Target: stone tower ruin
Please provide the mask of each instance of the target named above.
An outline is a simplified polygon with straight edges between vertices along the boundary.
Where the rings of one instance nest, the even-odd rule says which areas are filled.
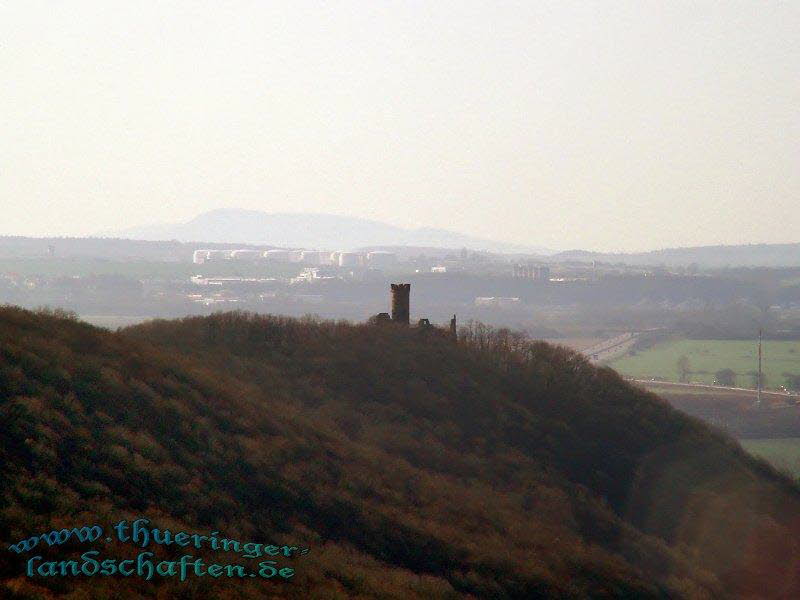
[[[391,284],[391,293],[392,297],[391,308],[391,317],[393,322],[405,325],[409,325],[410,321],[410,284],[406,283],[404,284]]]

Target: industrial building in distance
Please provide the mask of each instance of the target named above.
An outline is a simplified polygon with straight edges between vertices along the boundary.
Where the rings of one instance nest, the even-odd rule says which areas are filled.
[[[224,250],[198,249],[193,252],[193,264],[223,261],[294,263],[310,266],[329,266],[352,267],[370,266],[376,268],[383,268],[392,266],[397,263],[397,254],[386,251],[352,252],[337,251],[331,252],[312,250],[272,249],[264,251],[248,249]]]

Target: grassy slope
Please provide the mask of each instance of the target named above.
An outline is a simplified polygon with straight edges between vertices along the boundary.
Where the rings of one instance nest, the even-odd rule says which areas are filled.
[[[741,387],[752,387],[752,378],[745,373],[757,369],[757,343],[751,340],[677,340],[659,344],[634,356],[625,356],[610,363],[613,368],[626,376],[643,377],[662,377],[672,381],[680,380],[676,362],[683,354],[688,357],[692,371],[708,371],[704,374],[692,373],[691,382],[712,384],[716,371],[727,367],[738,373],[737,385]],[[800,342],[792,341],[765,341],[763,347],[763,367],[768,387],[776,388],[784,382],[783,372],[800,373]]]
[[[217,529],[234,538],[300,542],[313,547],[290,585],[198,581],[157,591],[164,597],[265,597],[271,591],[282,597],[438,598],[470,595],[498,598],[635,596],[674,597],[798,593],[800,495],[790,482],[745,454],[734,442],[677,413],[653,395],[629,387],[610,369],[596,369],[569,351],[474,331],[458,348],[442,337],[413,331],[230,315],[151,323],[118,333],[15,309],[0,310],[0,538],[5,542],[56,525],[113,520],[143,514],[165,526],[197,530]],[[25,599],[65,591],[63,582],[25,581],[13,556],[3,554],[0,565],[6,587]],[[124,597],[153,597],[157,592],[151,584],[132,582]],[[95,580],[82,597],[107,597],[109,583]]]

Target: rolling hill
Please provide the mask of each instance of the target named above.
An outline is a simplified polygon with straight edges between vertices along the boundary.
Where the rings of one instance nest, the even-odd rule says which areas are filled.
[[[788,244],[751,244],[670,248],[639,253],[604,253],[581,250],[575,250],[553,254],[552,259],[558,261],[566,261],[618,263],[630,265],[662,265],[672,267],[696,265],[707,268],[742,267],[800,267],[800,242]]]
[[[145,517],[159,527],[311,549],[307,555],[287,560],[297,573],[288,581],[194,577],[182,583],[173,578],[25,577],[27,555],[0,552],[0,596],[11,598],[577,598],[626,597],[647,598],[796,597],[800,591],[800,492],[794,483],[745,453],[735,441],[676,411],[654,395],[626,384],[612,369],[594,367],[569,350],[476,325],[462,329],[457,345],[437,330],[286,319],[237,313],[152,322],[115,332],[98,329],[67,315],[0,307],[0,537],[6,547],[41,531]],[[55,548],[38,547],[47,561],[79,556],[86,546],[71,542]],[[133,556],[134,547],[118,542],[100,545],[104,555]],[[220,562],[254,563],[231,553],[202,551]],[[160,561],[184,551],[164,546],[154,550]]]

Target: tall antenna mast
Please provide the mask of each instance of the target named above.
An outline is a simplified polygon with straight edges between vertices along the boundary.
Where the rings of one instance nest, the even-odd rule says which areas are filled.
[[[762,330],[760,327],[759,331],[758,354],[758,362],[757,385],[757,406],[760,407],[761,405],[762,387]]]

